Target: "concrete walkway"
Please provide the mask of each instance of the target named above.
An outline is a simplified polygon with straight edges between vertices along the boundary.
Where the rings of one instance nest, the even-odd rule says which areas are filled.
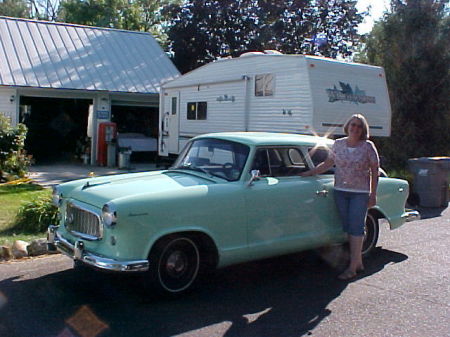
[[[77,164],[62,164],[40,165],[32,165],[30,168],[28,177],[32,179],[37,183],[45,187],[49,187],[64,182],[88,177],[91,172],[96,176],[100,176],[116,174],[121,174],[135,172],[151,171],[161,169],[156,167],[156,164],[145,163],[145,164],[140,163],[136,164],[132,163],[130,169],[123,169]]]

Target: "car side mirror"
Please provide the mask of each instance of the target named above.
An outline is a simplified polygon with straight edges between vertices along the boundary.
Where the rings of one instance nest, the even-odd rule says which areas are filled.
[[[248,183],[247,182],[247,186],[251,186],[255,180],[256,181],[259,180],[261,175],[260,170],[251,170],[251,177]]]

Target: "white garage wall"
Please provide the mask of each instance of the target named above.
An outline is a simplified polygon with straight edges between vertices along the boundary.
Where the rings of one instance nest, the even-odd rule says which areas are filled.
[[[9,118],[12,125],[15,126],[18,122],[18,100],[17,93],[15,89],[8,88],[4,88],[0,87],[0,113]]]

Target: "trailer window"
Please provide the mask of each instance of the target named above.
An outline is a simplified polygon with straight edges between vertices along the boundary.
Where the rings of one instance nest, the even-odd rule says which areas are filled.
[[[275,83],[275,78],[274,74],[261,74],[255,76],[255,96],[272,96],[274,95]]]
[[[188,102],[187,105],[187,119],[190,120],[206,120],[207,118],[207,102]]]

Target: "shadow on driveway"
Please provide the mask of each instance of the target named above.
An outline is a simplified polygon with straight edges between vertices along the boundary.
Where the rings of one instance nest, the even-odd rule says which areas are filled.
[[[128,276],[96,272],[84,269],[78,270],[70,269],[30,280],[11,278],[0,282],[0,300],[2,295],[8,302],[0,310],[0,336],[40,336],[171,336],[188,332],[192,336],[209,336],[208,331],[195,331],[213,325],[214,331],[226,336],[305,336],[332,312],[326,307],[341,294],[348,284],[336,279],[337,272],[323,263],[313,251],[299,254],[234,266],[216,271],[191,292],[179,298],[166,299],[157,297],[142,291],[142,276]],[[405,261],[408,256],[392,251],[379,248],[372,258],[366,260],[366,270],[360,279],[379,271],[389,264]]]
[[[433,208],[429,207],[417,207],[416,210],[418,210],[421,216],[421,220],[438,217],[442,216],[442,213],[448,208],[446,207]]]

